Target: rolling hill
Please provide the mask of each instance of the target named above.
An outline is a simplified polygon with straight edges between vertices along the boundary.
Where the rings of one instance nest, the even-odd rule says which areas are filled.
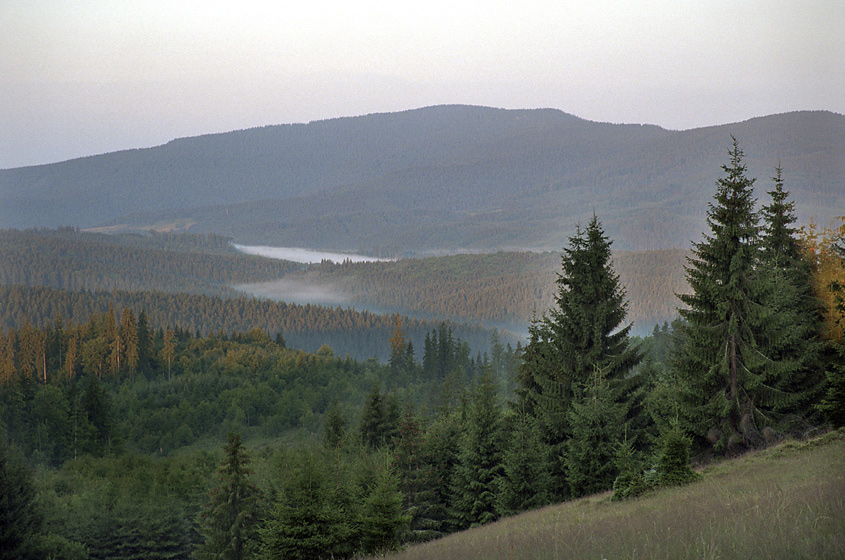
[[[438,106],[402,112],[251,129],[175,140],[160,147],[111,153],[48,165],[0,170],[0,227],[112,226],[118,229],[179,227],[202,233],[212,232],[233,237],[238,242],[397,254],[519,249],[559,250],[578,221],[585,222],[593,212],[600,216],[618,251],[686,247],[703,231],[705,213],[733,134],[746,153],[750,177],[758,177],[757,198],[764,198],[774,167],[780,163],[802,222],[812,218],[824,224],[845,206],[845,116],[828,112],[797,112],[758,118],[734,124],[674,132],[654,126],[609,124],[587,121],[556,110],[506,110],[467,106]]]

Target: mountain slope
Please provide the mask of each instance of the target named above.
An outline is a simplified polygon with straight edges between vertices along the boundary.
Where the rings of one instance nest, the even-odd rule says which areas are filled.
[[[611,503],[609,493],[588,497],[526,513],[410,548],[392,556],[394,560],[461,559],[503,560],[517,558],[546,559],[572,558],[731,559],[761,558],[784,559],[800,558],[839,559],[845,555],[845,474],[845,443],[842,430],[805,442],[792,442],[705,468],[702,480],[688,486],[661,489],[634,500]]]
[[[48,165],[0,171],[0,227],[121,224],[144,227],[160,222],[192,223],[192,231],[222,233],[242,242],[390,252],[512,248],[560,249],[575,224],[597,212],[619,249],[646,249],[685,246],[703,230],[703,217],[733,133],[748,154],[749,175],[759,177],[758,197],[762,196],[778,160],[783,165],[787,188],[793,193],[801,218],[829,219],[836,207],[845,207],[845,116],[824,112],[800,112],[753,119],[742,123],[677,132],[650,126],[594,123],[554,110],[507,110],[462,106],[440,106],[402,112],[262,128],[176,140],[156,148],[120,152]]]

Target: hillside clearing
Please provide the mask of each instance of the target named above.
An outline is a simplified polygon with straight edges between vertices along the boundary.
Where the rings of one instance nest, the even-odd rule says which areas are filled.
[[[735,558],[845,558],[845,433],[841,430],[806,442],[787,442],[776,447],[703,468],[703,480],[689,486],[665,489],[628,502],[610,502],[610,492],[537,510],[411,548],[391,557],[397,560],[436,559],[557,559],[580,558],[609,559],[688,558],[726,559]]]

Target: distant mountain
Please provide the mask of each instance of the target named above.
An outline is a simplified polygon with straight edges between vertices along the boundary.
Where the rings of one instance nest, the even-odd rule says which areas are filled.
[[[585,222],[595,211],[619,251],[685,247],[705,229],[704,217],[733,134],[746,154],[749,176],[757,177],[756,196],[764,202],[774,168],[779,162],[802,221],[814,218],[822,224],[845,211],[845,116],[828,112],[797,112],[758,118],[734,124],[674,132],[654,126],[609,124],[587,121],[556,110],[506,110],[467,106],[440,106],[402,112],[261,128],[180,139],[156,148],[125,151],[40,166],[0,170],[0,228],[61,225],[189,229],[193,232],[213,232],[233,237],[238,242],[380,253],[485,251],[503,248],[560,249],[578,221]]]

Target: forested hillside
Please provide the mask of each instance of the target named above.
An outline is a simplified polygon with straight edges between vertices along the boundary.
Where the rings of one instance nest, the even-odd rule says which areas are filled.
[[[212,452],[225,440],[264,442],[263,482],[280,488],[289,483],[274,470],[289,455],[288,446],[313,445],[323,439],[330,450],[333,437],[365,444],[352,454],[344,450],[343,489],[371,500],[377,493],[373,485],[388,457],[385,446],[399,433],[402,410],[445,410],[457,407],[482,372],[495,372],[502,380],[513,378],[518,352],[495,342],[493,360],[469,357],[469,347],[444,324],[426,334],[422,364],[415,359],[399,322],[393,324],[391,364],[338,357],[326,346],[315,354],[286,348],[284,340],[256,328],[244,333],[198,336],[178,328],[153,329],[144,311],[127,307],[118,312],[111,308],[77,324],[55,319],[39,329],[26,322],[21,329],[0,330],[0,508],[14,508],[16,515],[0,515],[0,541],[4,552],[25,550],[23,557],[98,558],[188,558],[202,544],[206,526],[201,511],[215,482],[211,474],[220,457]],[[23,461],[41,466],[36,488]],[[253,524],[268,515],[270,507],[251,512]],[[355,480],[348,478],[349,468],[356,470]],[[230,504],[241,509],[246,501]]]
[[[704,209],[716,178],[724,144],[731,135],[744,138],[750,174],[766,178],[780,160],[803,223],[814,217],[824,225],[845,202],[842,162],[845,158],[845,116],[827,112],[801,112],[769,116],[734,124],[683,131],[670,131],[651,126],[594,123],[554,110],[506,110],[461,106],[439,106],[404,112],[262,128],[176,140],[158,148],[120,152],[49,165],[0,171],[0,227],[123,225],[142,228],[183,226],[198,232],[226,235],[241,243],[362,251],[386,255],[437,251],[517,249],[559,250],[577,222],[586,223],[594,212],[601,215],[618,251],[686,247],[705,229]]]
[[[70,227],[53,230],[0,230],[0,325],[17,329],[27,322],[40,326],[60,316],[67,321],[86,321],[92,314],[105,312],[109,305],[145,309],[155,328],[176,327],[195,333],[244,332],[256,327],[283,335],[291,347],[314,351],[327,344],[340,355],[348,354],[357,359],[377,358],[384,361],[389,355],[388,339],[393,325],[393,316],[354,309],[352,302],[342,306],[301,305],[252,299],[233,287],[239,283],[274,280],[304,269],[302,264],[242,254],[230,248],[228,239],[213,235],[175,234],[113,235],[82,232]],[[452,322],[457,336],[469,342],[474,353],[487,350],[491,331],[478,325],[475,317],[466,320],[455,318]],[[440,315],[435,308],[426,318],[407,319],[406,330],[415,347],[421,348],[425,334],[449,316]],[[516,344],[516,337],[502,333],[504,340]]]
[[[22,231],[0,229],[0,285],[21,284],[71,290],[154,290],[200,294],[237,295],[230,286],[235,283],[273,279],[299,269],[300,264],[245,255],[231,250],[228,238],[212,235],[172,234],[154,234],[142,236],[117,236],[86,233],[70,228],[56,230]]]
[[[70,291],[86,290],[155,291],[237,297],[245,292],[289,303],[309,304],[293,293],[307,287],[307,293],[323,292],[332,295],[330,307],[340,304],[362,310],[408,314],[419,318],[485,324],[524,334],[530,318],[550,308],[560,261],[560,253],[497,253],[406,259],[393,262],[304,265],[242,254],[231,249],[227,237],[199,234],[147,233],[143,235],[112,235],[83,232],[69,227],[56,230],[0,230],[0,284],[50,287]],[[682,271],[686,251],[674,250],[614,253],[614,264],[629,295],[629,317],[639,335],[649,333],[654,324],[673,320],[677,315],[677,294],[687,290]],[[189,329],[191,321],[178,323]],[[315,351],[320,344],[305,346]],[[353,352],[353,356],[373,356]]]
[[[282,300],[297,287],[306,286],[312,289],[323,287],[345,298],[351,305],[390,310],[420,316],[474,322],[503,327],[523,334],[530,320],[552,306],[561,253],[500,253],[470,254],[376,263],[325,263],[286,275],[284,281],[241,285],[241,290]],[[614,254],[614,266],[628,295],[628,319],[634,322],[636,333],[645,334],[655,325],[677,318],[678,294],[688,290],[682,273],[688,251],[679,249],[641,252],[618,252]]]
[[[339,356],[349,355],[357,359],[375,358],[384,362],[390,355],[389,339],[394,328],[395,317],[347,308],[289,304],[246,297],[225,298],[217,296],[149,291],[85,291],[74,292],[42,287],[0,286],[0,327],[19,328],[28,323],[37,327],[60,318],[68,322],[83,322],[96,314],[105,312],[110,308],[143,310],[149,318],[151,327],[157,329],[170,327],[204,335],[219,333],[244,333],[256,328],[283,337],[289,347],[314,352],[326,344]],[[455,335],[468,342],[474,354],[487,351],[492,331],[480,326],[450,323]],[[439,325],[440,320],[404,319],[404,328],[415,349],[421,349],[427,332]],[[503,340],[516,345],[515,339],[503,333]]]
[[[391,364],[336,355],[327,345],[312,353],[288,348],[280,333],[273,337],[259,327],[230,333],[222,329],[205,337],[176,326],[158,327],[143,309],[111,306],[104,312],[94,312],[85,322],[72,322],[57,318],[38,328],[27,322],[20,329],[0,329],[0,425],[9,439],[28,455],[55,466],[85,453],[110,454],[110,445],[142,453],[168,454],[207,438],[218,440],[232,430],[254,439],[288,436],[292,430],[306,429],[315,434],[321,428],[323,415],[334,405],[348,413],[359,410],[374,387],[395,399],[391,407],[414,405],[432,411],[455,404],[465,389],[491,367],[504,384],[514,379],[519,351],[494,339],[494,357],[471,356],[469,346],[445,322],[425,332],[419,358],[411,351],[405,325],[395,322],[387,338],[402,344],[391,352]],[[81,421],[82,407],[89,426],[75,425]],[[42,424],[45,431],[30,437]]]

